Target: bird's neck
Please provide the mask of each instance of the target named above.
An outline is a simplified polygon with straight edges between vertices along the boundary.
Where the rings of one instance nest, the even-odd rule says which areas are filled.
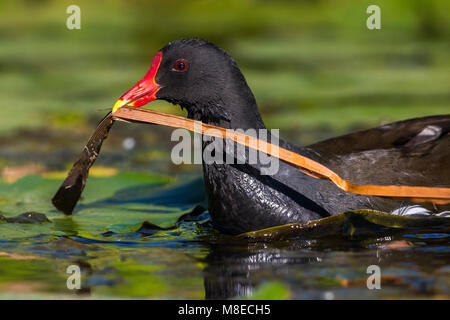
[[[188,117],[205,123],[214,125],[229,129],[241,129],[246,130],[251,128],[254,129],[264,129],[266,128],[259,112],[255,101],[253,97],[232,96],[220,99],[220,103],[209,103],[205,106],[198,106],[188,109]],[[227,106],[225,110],[224,106]]]
[[[241,129],[245,130],[250,129],[264,129],[266,128],[259,112],[257,104],[254,95],[243,78],[242,81],[233,82],[232,87],[228,92],[230,92],[223,99],[224,104],[229,113],[230,117],[230,121],[223,120],[220,124],[231,129]]]
[[[250,129],[264,129],[266,128],[259,112],[255,98],[244,77],[239,71],[229,76],[223,87],[214,95],[209,99],[194,106],[187,107],[188,113],[188,117],[206,123],[223,127],[227,129],[241,129],[245,130]]]

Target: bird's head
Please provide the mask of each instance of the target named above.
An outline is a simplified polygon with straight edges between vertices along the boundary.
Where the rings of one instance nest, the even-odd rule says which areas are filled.
[[[181,39],[172,42],[157,52],[153,59],[150,69],[144,77],[118,100],[114,107],[113,112],[123,106],[140,107],[154,100],[160,99],[179,105],[187,110],[189,118],[210,123],[224,123],[233,121],[237,123],[247,117],[252,117],[256,120],[260,120],[253,95],[235,61],[228,53],[208,41],[200,39]]]

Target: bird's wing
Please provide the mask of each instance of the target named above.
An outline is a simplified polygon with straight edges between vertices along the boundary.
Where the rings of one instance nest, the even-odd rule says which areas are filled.
[[[323,141],[306,147],[316,155],[319,161],[337,173],[343,178],[358,184],[376,184],[387,185],[392,184],[418,186],[450,186],[450,115],[443,115],[412,119],[393,123],[367,130],[353,133]]]

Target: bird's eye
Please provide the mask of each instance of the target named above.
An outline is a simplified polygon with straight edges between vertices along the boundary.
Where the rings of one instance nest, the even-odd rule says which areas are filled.
[[[174,69],[179,72],[182,72],[186,70],[188,65],[185,60],[179,59],[181,60],[177,60],[175,64]]]

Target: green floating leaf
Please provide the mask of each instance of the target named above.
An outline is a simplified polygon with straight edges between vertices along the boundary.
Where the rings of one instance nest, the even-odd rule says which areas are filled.
[[[0,221],[0,240],[24,239],[41,235],[62,236],[76,236],[100,240],[110,240],[102,234],[110,231],[124,234],[138,231],[144,221],[148,221],[162,229],[174,227],[182,216],[192,213],[193,208],[204,202],[203,184],[201,179],[183,178],[175,178],[163,175],[138,172],[120,172],[114,175],[98,177],[93,175],[86,187],[82,199],[78,205],[73,216],[67,217],[55,210],[51,203],[51,198],[61,183],[62,178],[35,176],[26,176],[13,183],[7,183],[0,180],[0,193],[3,197],[7,197],[9,201],[0,203],[1,216]],[[28,219],[16,217],[23,212],[41,212],[46,215],[46,219]],[[34,221],[46,222],[47,218],[53,223],[26,223]],[[19,222],[14,224],[5,222]]]
[[[289,299],[290,295],[290,291],[288,287],[282,283],[278,282],[269,282],[271,283],[266,283],[257,288],[257,289],[248,299],[255,300],[285,300]]]
[[[272,241],[293,238],[309,239],[327,237],[340,237],[349,238],[377,236],[387,233],[392,233],[399,231],[411,230],[420,228],[421,231],[431,228],[439,227],[443,229],[450,229],[450,219],[445,217],[409,217],[393,215],[388,213],[372,210],[364,209],[362,210],[355,210],[342,213],[321,219],[315,220],[305,223],[294,223],[241,234],[239,237],[244,238]]]

